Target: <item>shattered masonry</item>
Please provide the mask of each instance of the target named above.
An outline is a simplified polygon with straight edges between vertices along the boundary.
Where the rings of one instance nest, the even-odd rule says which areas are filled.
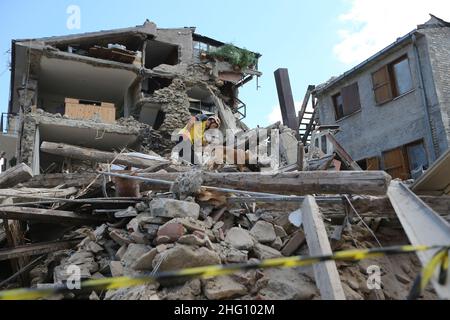
[[[242,120],[247,105],[239,99],[239,88],[262,74],[258,70],[259,54],[197,34],[195,28],[161,29],[148,20],[143,26],[60,37],[13,41],[11,92],[7,135],[16,138],[16,150],[5,150],[6,157],[17,162],[0,175],[0,290],[22,287],[51,288],[69,280],[68,268],[79,267],[82,280],[147,274],[219,264],[253,263],[272,258],[329,254],[338,251],[396,245],[410,241],[398,218],[398,208],[393,208],[389,191],[394,181],[384,171],[363,171],[335,138],[338,128],[318,123],[315,111],[309,119],[290,119],[290,127],[277,123],[265,128],[247,128]],[[129,288],[104,291],[94,290],[86,294],[59,294],[48,299],[133,300],[227,300],[312,300],[329,298],[356,300],[405,300],[421,267],[421,261],[414,255],[395,255],[356,262],[334,262],[302,268],[241,271],[229,276],[168,283],[164,282]],[[243,137],[245,157],[251,157],[250,141],[266,128],[279,132],[280,162],[273,167],[269,157],[258,155],[256,164],[210,166],[209,160],[195,166],[171,157],[173,131],[183,127],[191,116],[196,114],[218,115],[222,123],[221,130],[232,129],[238,140]],[[438,163],[437,174],[426,175],[413,187],[423,191],[412,199],[430,206],[427,216],[436,214],[449,221],[450,202],[445,171],[448,157]],[[380,266],[383,288],[372,291],[367,285],[369,267]],[[436,299],[440,294],[431,285],[422,292],[422,299]],[[259,142],[268,150],[277,143],[271,139]],[[430,184],[436,187],[429,196]]]

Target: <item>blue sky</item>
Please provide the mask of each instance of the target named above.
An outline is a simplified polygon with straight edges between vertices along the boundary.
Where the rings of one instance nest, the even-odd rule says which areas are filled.
[[[278,101],[273,73],[278,67],[285,67],[289,69],[295,101],[301,101],[308,84],[317,84],[325,81],[333,75],[339,74],[358,62],[364,59],[366,55],[382,48],[410,29],[426,20],[421,14],[420,21],[411,21],[389,31],[389,35],[383,34],[375,46],[367,47],[367,43],[358,43],[358,38],[370,22],[371,16],[364,18],[357,12],[366,11],[357,6],[366,0],[319,0],[315,1],[281,0],[274,1],[238,0],[219,1],[215,0],[194,0],[190,1],[172,0],[130,0],[126,1],[104,0],[89,1],[85,0],[20,0],[1,0],[0,8],[0,110],[5,113],[9,97],[9,84],[10,74],[8,68],[11,39],[31,38],[127,27],[142,24],[147,18],[153,21],[160,27],[173,27],[196,26],[198,33],[259,52],[263,55],[260,61],[260,69],[264,74],[259,83],[261,87],[257,91],[255,81],[248,84],[241,91],[241,99],[248,104],[248,116],[246,121],[249,126],[266,125],[275,118],[274,113]],[[81,9],[81,30],[67,30],[66,23],[68,16],[66,10],[69,5],[78,5]],[[437,1],[438,9],[442,3]],[[373,33],[369,36],[381,36]],[[389,7],[389,0],[384,4]]]

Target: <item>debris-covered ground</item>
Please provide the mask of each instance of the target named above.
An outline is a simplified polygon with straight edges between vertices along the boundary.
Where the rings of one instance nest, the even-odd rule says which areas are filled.
[[[68,228],[46,225],[30,225],[28,236],[40,241],[53,239],[60,233],[62,239],[80,239],[75,247],[50,253],[28,272],[31,287],[44,288],[67,282],[71,275],[67,270],[72,264],[80,267],[82,279],[98,279],[106,277],[135,276],[194,267],[222,264],[249,263],[279,257],[309,254],[303,230],[290,222],[289,214],[298,209],[298,204],[250,204],[218,205],[210,199],[204,202],[205,192],[201,189],[202,181],[198,171],[189,171],[177,179],[170,192],[137,191],[129,200],[132,204],[109,205],[109,210],[98,204],[83,204],[54,202],[51,207],[80,212],[92,210],[93,214],[114,220],[94,227]],[[300,268],[241,271],[231,276],[223,276],[205,280],[196,279],[181,283],[153,284],[109,291],[93,291],[88,295],[77,298],[116,300],[205,299],[278,299],[282,300],[303,299],[320,299],[320,294],[316,285],[312,266]],[[393,256],[358,262],[338,262],[337,266],[347,299],[405,299],[421,267],[416,257],[411,255]],[[384,220],[364,217],[364,223],[355,216],[342,232],[337,232],[339,216],[344,216],[344,206],[324,202],[321,207],[334,251],[378,247],[377,240],[384,246],[398,245],[409,243],[399,226],[383,226]],[[368,289],[368,268],[373,265],[380,266],[382,278],[382,290],[372,290]],[[113,200],[123,188],[121,178],[113,178],[114,183],[108,183],[102,188]],[[126,191],[139,187],[137,183],[127,181]],[[54,299],[76,298],[72,294],[65,295],[59,294]],[[12,281],[2,288],[15,288],[19,283]],[[434,298],[434,293],[426,291],[424,298]]]

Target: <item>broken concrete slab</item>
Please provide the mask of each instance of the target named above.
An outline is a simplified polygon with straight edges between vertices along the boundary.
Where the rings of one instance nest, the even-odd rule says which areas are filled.
[[[170,222],[169,222],[159,228],[157,235],[157,242],[159,237],[168,237],[168,241],[171,242],[175,242],[177,241],[187,232],[185,227],[180,223]]]
[[[313,281],[295,269],[269,269],[264,272],[267,283],[259,292],[259,295],[265,299],[272,300],[310,300],[318,295],[318,291]]]
[[[126,267],[130,267],[141,257],[146,253],[151,250],[149,246],[141,244],[138,244],[133,243],[129,244],[121,260],[122,264]]]
[[[306,243],[306,238],[304,232],[300,230],[299,230],[294,233],[281,251],[282,254],[287,257],[290,256],[299,249],[302,245]]]
[[[253,247],[253,252],[256,258],[263,260],[269,259],[282,257],[282,254],[277,250],[268,246],[258,243]]]
[[[154,199],[150,204],[150,208],[151,214],[157,217],[170,218],[182,218],[189,217],[194,219],[198,219],[200,212],[200,207],[197,203],[177,200],[173,199],[166,199],[160,198],[158,199]]]
[[[181,269],[186,268],[214,265],[220,264],[221,262],[219,255],[215,252],[203,247],[196,249],[192,247],[184,245],[177,245],[173,248],[158,254],[157,256],[153,261],[153,268],[162,260],[161,265],[160,263],[159,271],[168,271]]]
[[[136,260],[132,267],[135,270],[139,270],[144,271],[153,269],[153,265],[152,264],[154,259],[158,253],[158,249],[154,248],[149,251],[145,253]]]
[[[227,231],[225,239],[225,242],[229,243],[231,245],[235,248],[239,250],[249,250],[254,247],[254,242],[250,234],[247,230],[241,228],[235,227]]]

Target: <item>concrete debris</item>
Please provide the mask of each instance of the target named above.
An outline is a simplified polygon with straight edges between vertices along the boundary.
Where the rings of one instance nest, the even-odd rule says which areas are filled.
[[[330,240],[333,251],[378,247],[378,240],[387,245],[408,243],[386,194],[392,177],[381,171],[364,172],[335,139],[336,128],[320,127],[312,114],[305,137],[295,131],[304,119],[289,119],[290,127],[277,123],[265,128],[249,128],[240,120],[247,106],[239,99],[238,88],[262,74],[257,70],[260,54],[248,52],[251,57],[244,65],[233,65],[232,59],[216,56],[199,48],[217,46],[218,42],[195,33],[194,28],[159,29],[152,22],[143,25],[117,34],[121,50],[106,43],[104,32],[66,37],[14,42],[12,70],[19,81],[12,82],[9,127],[15,123],[19,129],[15,134],[16,146],[6,150],[0,133],[0,226],[0,247],[2,252],[17,254],[6,265],[0,276],[1,289],[23,287],[49,287],[69,281],[72,266],[79,267],[81,279],[100,279],[108,277],[133,276],[213,265],[257,263],[262,260],[308,254],[314,243],[304,233],[305,225],[288,218],[302,206],[302,196],[315,195],[326,230],[322,230],[321,239],[327,242],[335,229],[340,228],[340,237]],[[320,299],[320,274],[316,280],[313,267],[284,269],[241,270],[232,275],[203,280],[198,279],[171,281],[115,290],[83,292],[70,295],[57,295],[56,299],[79,297],[92,300],[135,300]],[[336,267],[347,299],[404,299],[422,265],[415,256],[403,255],[358,262],[337,262]],[[219,124],[222,135],[229,129],[234,135],[215,145],[211,131],[203,136],[200,145],[217,148],[184,160],[196,131],[189,126],[196,121],[202,121],[201,128]],[[381,267],[383,288],[375,291],[367,289],[368,268],[374,265]],[[443,197],[426,196],[422,199],[443,216],[448,216],[450,201]],[[30,254],[43,256],[31,266],[26,268]],[[24,245],[32,248],[25,254],[13,251]],[[428,289],[423,298],[436,299],[436,294]],[[263,139],[264,129],[273,130],[274,135]],[[226,158],[242,159],[244,163],[229,163]],[[345,194],[360,194],[349,198],[352,208],[344,199]],[[83,76],[69,71],[75,68],[83,71]],[[255,141],[261,144],[258,150],[252,150]],[[279,195],[299,196],[281,200]],[[357,210],[364,222],[352,215]],[[175,145],[189,147],[176,151]],[[279,146],[279,157],[272,152]],[[216,150],[227,150],[226,157]]]
[[[154,199],[150,204],[150,210],[152,215],[156,217],[171,218],[179,218],[190,217],[194,219],[198,219],[200,212],[200,206],[196,203],[177,200],[171,199]]]
[[[182,245],[177,245],[173,248],[158,254],[153,261],[153,267],[159,265],[159,271],[168,271],[186,268],[198,267],[212,265],[216,265],[221,263],[219,255],[213,251],[203,247],[197,249],[190,246]]]
[[[235,227],[227,231],[225,241],[230,244],[235,248],[239,250],[249,250],[253,248],[254,244],[254,242],[250,234],[247,230],[240,228]]]
[[[235,298],[247,294],[247,290],[245,286],[241,284],[229,276],[222,276],[214,279],[206,280],[204,286],[205,295],[208,299],[213,300],[222,300]]]
[[[272,224],[264,221],[258,221],[253,227],[250,232],[250,233],[258,242],[265,243],[271,243],[275,241],[277,236],[276,235],[274,228]]]

